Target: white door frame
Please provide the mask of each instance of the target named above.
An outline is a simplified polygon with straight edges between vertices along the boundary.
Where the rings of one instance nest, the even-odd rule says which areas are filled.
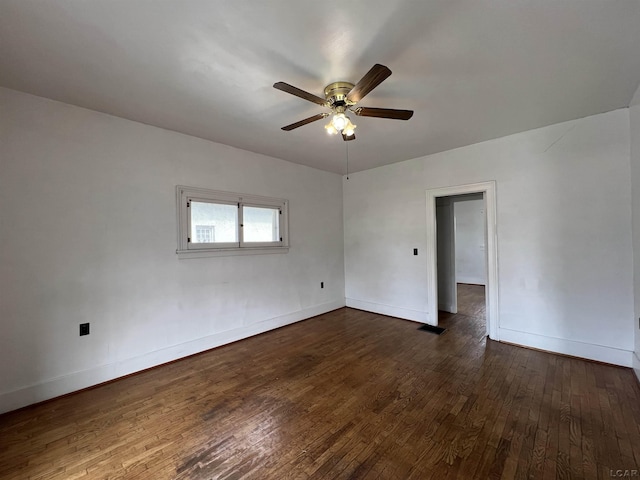
[[[436,198],[440,197],[474,193],[484,193],[486,212],[487,238],[486,258],[487,264],[486,305],[486,324],[488,336],[494,340],[499,340],[498,287],[497,221],[496,196],[496,181],[485,182],[431,189],[426,191],[426,212],[427,280],[428,316],[431,325],[438,325],[437,263],[436,252],[437,242],[436,211]]]

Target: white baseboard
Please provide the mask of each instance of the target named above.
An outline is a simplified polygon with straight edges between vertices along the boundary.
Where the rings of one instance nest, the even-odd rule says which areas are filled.
[[[556,353],[578,357],[602,362],[631,368],[633,352],[628,350],[619,349],[610,347],[545,336],[524,332],[501,328],[499,328],[499,335],[500,341],[506,342]]]
[[[427,317],[429,317],[428,312],[399,307],[360,300],[350,298],[346,298],[346,306],[362,310],[371,312],[418,322],[432,324]]]
[[[16,390],[0,394],[0,413],[6,412],[63,395],[121,377],[236,341],[337,309],[345,306],[345,302],[341,300],[322,304],[292,313],[276,317],[253,324],[249,326],[218,333],[121,361],[58,377]]]
[[[438,310],[441,311],[451,313],[457,313],[457,306],[456,304],[455,309],[453,304],[447,304],[443,305],[439,304],[438,306]]]
[[[474,277],[456,276],[456,283],[468,284],[475,285],[486,285],[486,279],[478,277]]]

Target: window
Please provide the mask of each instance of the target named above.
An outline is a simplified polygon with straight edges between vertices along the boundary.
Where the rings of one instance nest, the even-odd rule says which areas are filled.
[[[178,221],[178,254],[188,256],[227,255],[266,253],[285,253],[288,249],[288,204],[286,200],[202,189],[193,187],[178,186],[176,190]]]
[[[215,225],[196,225],[195,240],[198,243],[210,243],[215,242]]]

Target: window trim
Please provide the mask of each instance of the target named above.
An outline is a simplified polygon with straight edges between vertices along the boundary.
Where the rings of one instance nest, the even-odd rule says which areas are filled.
[[[177,231],[177,248],[176,252],[180,258],[193,258],[209,256],[221,256],[287,253],[289,248],[288,219],[288,201],[284,199],[212,190],[203,188],[178,185],[176,189]],[[210,243],[204,244],[189,242],[189,235],[191,230],[190,207],[190,201],[199,201],[213,203],[238,205],[238,242],[218,244]],[[278,242],[243,242],[242,209],[244,205],[254,207],[277,208],[280,212],[279,231],[282,240]]]

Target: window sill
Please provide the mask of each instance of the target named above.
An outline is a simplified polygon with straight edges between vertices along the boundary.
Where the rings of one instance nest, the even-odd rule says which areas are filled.
[[[177,250],[176,253],[179,259],[199,258],[208,257],[220,257],[235,256],[252,255],[275,254],[283,254],[288,253],[290,247],[257,247],[253,248],[249,247],[245,247],[241,248],[215,249],[207,250],[203,249],[199,250]]]

